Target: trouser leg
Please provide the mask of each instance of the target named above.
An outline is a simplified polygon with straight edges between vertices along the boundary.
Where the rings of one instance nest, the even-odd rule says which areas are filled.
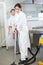
[[[21,60],[20,60],[19,64],[23,64],[26,63],[26,61],[28,58],[27,57],[28,55],[27,55],[27,49],[25,48],[25,46],[23,46],[20,48],[20,53],[21,53]],[[27,58],[27,59],[26,59]]]
[[[22,46],[20,52],[21,50],[21,60],[26,60],[27,56],[28,58],[28,53],[26,45],[24,45]]]

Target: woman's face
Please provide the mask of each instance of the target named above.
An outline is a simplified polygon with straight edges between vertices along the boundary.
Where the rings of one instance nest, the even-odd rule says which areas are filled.
[[[21,7],[20,9],[17,5],[15,8],[15,12],[18,13],[21,11]]]

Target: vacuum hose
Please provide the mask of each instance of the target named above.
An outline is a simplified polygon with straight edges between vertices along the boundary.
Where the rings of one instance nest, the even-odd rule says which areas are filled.
[[[28,48],[28,50],[32,56],[31,58],[27,60],[27,64],[31,64],[35,62],[36,60],[36,56],[38,53],[40,49],[40,46],[36,46],[37,51],[36,52],[35,54],[32,52],[30,48]],[[25,65],[25,64],[24,63],[24,65]]]

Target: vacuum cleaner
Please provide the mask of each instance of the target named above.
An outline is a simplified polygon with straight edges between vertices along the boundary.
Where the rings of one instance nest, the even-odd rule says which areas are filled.
[[[39,39],[40,51],[40,60],[38,61],[38,65],[43,65],[43,35],[41,35],[41,37]]]

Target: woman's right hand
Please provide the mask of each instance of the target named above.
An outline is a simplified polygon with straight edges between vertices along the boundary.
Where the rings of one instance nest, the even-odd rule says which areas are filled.
[[[14,24],[14,30],[18,31],[17,30],[17,26],[18,25]]]

